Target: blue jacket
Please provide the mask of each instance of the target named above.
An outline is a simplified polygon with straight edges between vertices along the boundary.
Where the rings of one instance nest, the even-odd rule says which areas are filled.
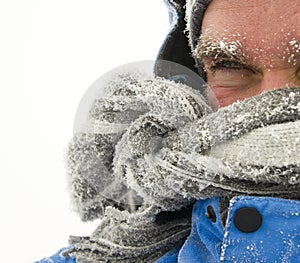
[[[170,252],[156,262],[159,263],[167,263],[180,262],[180,263],[223,262],[300,262],[300,201],[296,201],[285,199],[262,197],[249,197],[241,196],[233,199],[230,204],[226,226],[223,228],[219,213],[219,198],[212,198],[197,202],[194,207],[192,218],[192,230],[190,235],[184,244],[181,248]],[[211,211],[215,211],[216,218],[213,217]]]
[[[182,247],[172,250],[157,261],[157,263],[189,263],[233,262],[287,262],[296,263],[300,262],[300,201],[276,198],[264,197],[259,197],[239,196],[231,200],[226,225],[227,226],[223,227],[219,212],[219,204],[220,198],[209,198],[205,200],[200,200],[195,203],[192,216],[192,229],[190,235]],[[75,263],[76,259],[60,257],[60,252],[49,258],[38,261],[42,263],[50,262],[59,263]]]

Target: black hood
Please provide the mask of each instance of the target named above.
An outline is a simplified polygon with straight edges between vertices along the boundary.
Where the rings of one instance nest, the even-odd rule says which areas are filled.
[[[169,14],[171,26],[170,31],[160,49],[157,59],[166,60],[180,64],[198,73],[201,77],[205,78],[203,70],[197,63],[193,57],[193,49],[196,47],[197,41],[201,33],[202,18],[211,0],[165,0],[167,6],[169,10]]]

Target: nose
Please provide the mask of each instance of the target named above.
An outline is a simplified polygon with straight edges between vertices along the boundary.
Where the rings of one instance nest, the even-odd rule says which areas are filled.
[[[267,69],[264,73],[263,80],[261,84],[261,91],[268,91],[276,89],[283,88],[291,87],[299,85],[300,83],[299,78],[297,81],[293,76],[294,74],[289,70],[273,70]]]

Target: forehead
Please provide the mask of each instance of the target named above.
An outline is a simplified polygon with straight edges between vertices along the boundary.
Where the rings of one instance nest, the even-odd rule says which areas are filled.
[[[285,53],[290,52],[293,47],[293,43],[299,43],[300,39],[300,0],[292,0],[288,1],[284,0],[213,0],[208,7],[203,19],[202,28],[202,38],[224,40],[229,42],[233,41],[237,41],[246,49],[249,56],[257,56],[259,52],[265,56],[268,54],[273,55],[272,58],[279,56],[285,56]]]
[[[290,26],[297,26],[299,23],[300,13],[299,15],[300,7],[300,0],[250,0],[213,0],[209,5],[204,16],[203,26],[206,27],[212,24],[222,26],[227,28],[230,26],[241,27],[245,29],[259,26],[259,28],[265,28],[265,32],[271,28],[272,32],[282,28],[287,29]],[[278,26],[282,27],[278,28]]]
[[[300,0],[250,0],[213,0],[210,4],[204,16],[202,27],[204,31],[210,28],[214,28],[220,31],[224,30],[229,31],[239,31],[247,33],[253,33],[260,34],[261,37],[274,35],[275,33],[279,33],[283,31],[287,33],[291,31],[299,33],[300,25]]]

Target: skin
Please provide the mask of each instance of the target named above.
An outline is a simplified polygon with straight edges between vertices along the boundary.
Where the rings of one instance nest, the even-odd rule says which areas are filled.
[[[214,107],[217,103],[221,108],[233,103],[259,94],[265,91],[281,88],[300,86],[300,0],[294,0],[221,0],[213,0],[210,4],[203,19],[202,28],[202,35],[196,49],[196,56],[206,69],[208,84],[210,88],[209,98]]]

